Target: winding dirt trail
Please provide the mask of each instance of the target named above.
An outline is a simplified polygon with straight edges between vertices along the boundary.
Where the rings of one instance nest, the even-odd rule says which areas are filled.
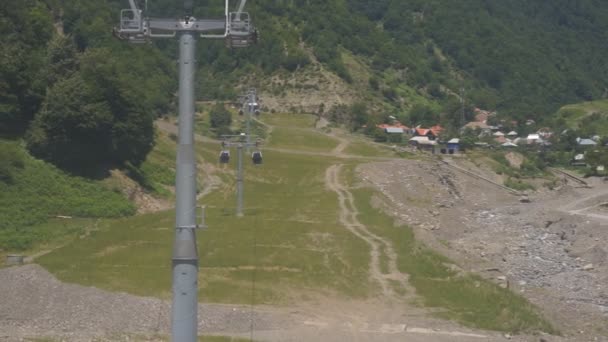
[[[336,135],[328,135],[331,136],[333,138],[337,139],[339,142],[339,144],[330,152],[336,155],[344,154],[343,153],[343,151],[347,148],[350,143],[351,142],[343,138]]]
[[[381,285],[383,297],[395,297],[396,293],[390,283],[390,280],[398,282],[403,288],[407,289],[407,294],[413,294],[414,290],[409,284],[407,275],[400,272],[397,266],[397,254],[394,249],[391,242],[373,233],[363,224],[358,219],[359,212],[355,205],[353,195],[340,181],[339,176],[343,165],[339,164],[330,166],[326,171],[325,176],[325,182],[327,187],[338,195],[339,207],[340,207],[339,220],[341,224],[353,234],[367,243],[370,247],[370,277]],[[383,252],[387,258],[388,274],[382,271],[381,260]]]
[[[600,220],[608,221],[608,215],[601,214],[589,212],[603,204],[608,202],[608,191],[603,191],[601,192],[592,194],[581,198],[568,204],[568,205],[559,208],[559,211],[573,215],[583,216]]]

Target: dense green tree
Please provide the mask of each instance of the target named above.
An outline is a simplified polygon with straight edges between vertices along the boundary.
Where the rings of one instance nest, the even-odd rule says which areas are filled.
[[[80,70],[70,77],[57,81],[51,88],[42,109],[34,121],[27,137],[28,147],[33,154],[50,161],[59,166],[77,173],[89,173],[94,170],[122,164],[126,162],[137,165],[143,161],[153,145],[154,134],[153,123],[154,116],[136,79],[132,77],[116,59],[110,58],[108,51],[91,49],[80,58]]]
[[[409,113],[409,121],[410,125],[415,126],[419,125],[425,127],[429,127],[435,125],[439,122],[439,113],[431,107],[423,105],[418,105],[413,106]]]
[[[44,50],[53,33],[51,13],[42,1],[34,0],[23,0],[21,1],[3,1],[0,7],[0,50],[2,54],[0,61],[0,133],[13,133],[22,131],[33,117],[44,98],[46,87],[45,79],[39,76],[44,66]]]
[[[354,132],[360,129],[369,122],[369,116],[368,109],[366,104],[362,102],[357,102],[352,105],[351,109],[351,118],[352,116],[351,128]]]
[[[211,127],[217,129],[230,126],[232,122],[231,114],[225,107],[222,103],[217,103],[211,110],[209,115]]]
[[[72,38],[68,36],[55,35],[49,43],[47,48],[45,65],[46,67],[47,85],[51,86],[60,79],[69,77],[78,69],[79,59],[78,52]]]
[[[498,109],[502,116],[522,122],[529,118],[539,119],[564,104],[601,97],[608,86],[608,64],[605,43],[608,39],[608,3],[595,0],[567,1],[520,0],[506,1],[473,0],[466,2],[439,0],[320,1],[295,0],[291,1],[253,1],[247,6],[262,35],[258,46],[240,50],[227,50],[222,41],[200,40],[197,51],[198,73],[196,94],[199,99],[233,99],[240,84],[255,86],[271,75],[292,72],[310,64],[318,71],[318,62],[347,81],[357,83],[356,74],[347,67],[345,56],[369,64],[371,74],[375,75],[369,87],[383,91],[384,98],[378,99],[393,111],[409,112],[411,123],[429,125],[437,122],[439,110],[426,111],[420,106],[410,107],[415,103],[427,103],[427,109],[449,103],[449,98],[462,87],[466,88],[467,103],[488,109]],[[174,60],[177,56],[175,40],[158,40],[149,45],[133,47],[115,40],[108,29],[117,23],[120,8],[127,5],[124,0],[23,0],[6,2],[0,9],[0,32],[4,38],[0,43],[3,57],[0,61],[0,130],[25,128],[39,110],[48,89],[78,73],[83,82],[100,95],[114,117],[132,117],[127,113],[140,112],[155,115],[173,110],[172,102],[176,89]],[[149,1],[149,16],[179,16],[183,10],[174,0]],[[194,15],[198,17],[221,16],[223,10],[222,1],[195,1]],[[334,118],[347,125],[355,122],[352,111],[329,111]],[[67,36],[51,38],[56,31],[55,26],[62,24]],[[455,116],[444,109],[444,119],[455,124]],[[131,146],[125,139],[111,143]],[[135,153],[126,148],[126,156]],[[123,133],[133,129],[121,128]]]
[[[84,168],[91,164],[97,166],[99,160],[107,160],[111,155],[111,150],[106,147],[111,144],[112,114],[108,104],[104,101],[103,96],[83,80],[82,76],[78,73],[69,78],[57,82],[49,91],[48,96],[41,111],[36,118],[27,137],[28,147],[33,154],[44,159],[49,160],[59,166],[72,169]]]

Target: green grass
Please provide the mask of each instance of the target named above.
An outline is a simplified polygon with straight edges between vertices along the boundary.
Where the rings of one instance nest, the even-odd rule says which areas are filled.
[[[12,253],[19,254],[33,255],[46,250],[50,250],[67,243],[73,240],[74,238],[84,234],[89,231],[94,230],[96,226],[97,219],[51,219],[46,222],[22,228],[24,230],[17,233],[12,230],[0,230],[0,241],[9,241],[6,245],[28,246],[27,250],[19,248],[15,249],[8,248],[5,250],[0,249],[0,266],[4,265],[5,261],[5,256]]]
[[[273,126],[286,127],[313,128],[317,118],[316,116],[308,114],[296,114],[262,113],[261,120],[266,123]]]
[[[46,222],[49,218],[59,215],[78,217],[117,217],[130,215],[135,212],[135,207],[118,191],[110,190],[100,182],[69,175],[49,164],[31,157],[15,142],[1,141],[0,149],[11,149],[19,151],[20,161],[16,171],[12,173],[10,180],[0,181],[0,249],[15,250],[23,250],[31,247],[38,243],[43,243],[53,236],[62,236],[65,230],[56,233],[46,228],[38,229],[34,226]]]
[[[200,275],[201,299],[208,302],[235,303],[250,303],[252,280],[256,283],[255,304],[288,303],[299,298],[293,297],[312,289],[316,292],[359,298],[367,297],[373,290],[368,280],[367,269],[369,258],[365,243],[350,234],[337,223],[336,195],[324,188],[323,172],[329,165],[330,160],[308,156],[296,156],[270,152],[265,152],[265,163],[261,168],[247,165],[245,189],[246,216],[240,219],[234,216],[234,183],[227,182],[223,188],[204,198],[204,202],[214,204],[207,209],[207,222],[210,228],[198,234],[201,271]],[[141,295],[167,298],[170,293],[170,259],[173,235],[173,211],[115,220],[105,220],[96,231],[87,238],[59,249],[39,259],[39,262],[62,280]]]
[[[396,154],[388,148],[384,148],[373,144],[370,142],[357,141],[349,144],[343,152],[347,154],[369,157],[396,157]]]
[[[264,145],[270,147],[302,150],[306,151],[329,152],[339,144],[337,140],[320,132],[312,130],[317,116],[305,114],[272,114],[264,113],[261,117],[262,121],[269,125],[277,126],[265,140]]]
[[[294,149],[310,151],[329,152],[338,145],[338,141],[319,132],[312,131],[295,128],[281,128],[283,129],[273,131],[267,144],[268,147],[272,147],[290,149]]]
[[[195,119],[195,133],[198,134],[209,137],[211,137],[215,136],[215,133],[211,131],[211,126],[209,120],[209,114],[206,110],[205,112],[201,112],[196,114]],[[233,113],[233,121],[235,117]]]
[[[267,130],[266,126],[263,125],[252,118],[250,122],[250,134],[255,137],[261,139],[265,139],[268,137]],[[238,116],[236,123],[236,130],[242,132],[246,132],[246,116]]]
[[[155,194],[165,197],[172,197],[172,193],[166,187],[172,187],[175,182],[176,142],[171,139],[168,135],[162,132],[157,132],[154,149],[148,155],[146,159],[139,168],[129,175],[137,181],[147,190]]]
[[[598,134],[604,136],[608,135],[608,100],[597,100],[599,101],[586,102],[564,106],[557,113],[556,117],[564,120],[567,126],[574,129],[581,129],[585,132],[589,132],[592,134]]]
[[[374,192],[370,189],[351,190],[355,197],[356,205],[360,212],[359,218],[372,232],[390,239],[398,255],[398,267],[400,271],[408,274],[412,285],[424,306],[442,309],[439,315],[459,322],[470,327],[509,332],[526,332],[543,331],[551,333],[556,331],[540,315],[536,309],[522,297],[473,275],[459,275],[449,269],[450,260],[430,250],[415,240],[414,232],[406,226],[397,227],[393,223],[393,219],[387,216],[370,204]]]
[[[515,179],[509,177],[504,183],[505,186],[519,191],[534,190],[536,189],[533,185],[521,180]]]

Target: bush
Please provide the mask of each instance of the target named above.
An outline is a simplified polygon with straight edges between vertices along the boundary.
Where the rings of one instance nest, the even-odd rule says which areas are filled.
[[[11,174],[12,179],[10,183],[0,182],[0,244],[0,248],[23,249],[30,247],[42,237],[34,226],[45,222],[51,217],[59,215],[78,217],[120,217],[134,214],[136,210],[135,206],[122,195],[107,188],[98,182],[78,177],[72,177],[51,165],[30,157],[16,144],[6,148],[11,143],[0,143],[0,151],[13,151],[7,154],[18,157],[10,159],[15,167],[19,167],[19,171]]]
[[[224,127],[229,127],[232,122],[232,117],[230,112],[226,109],[222,103],[218,103],[210,110],[210,124],[212,128],[216,129]]]
[[[515,180],[509,177],[504,183],[504,185],[515,190],[522,191],[531,190],[535,190],[534,186],[528,183],[524,182],[520,180]]]
[[[22,152],[15,144],[7,143],[0,143],[0,182],[12,183],[16,170],[24,168],[24,157]]]

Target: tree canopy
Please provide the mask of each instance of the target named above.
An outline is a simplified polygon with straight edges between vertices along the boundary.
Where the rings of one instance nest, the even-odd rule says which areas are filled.
[[[457,110],[463,88],[467,105],[493,109],[516,120],[533,118],[538,122],[565,104],[605,97],[608,93],[608,2],[595,0],[524,0],[502,1],[474,0],[463,2],[447,0],[287,0],[250,2],[247,9],[261,33],[259,45],[246,49],[229,51],[220,40],[200,40],[197,50],[197,99],[202,100],[233,100],[240,85],[255,86],[277,74],[288,74],[302,68],[318,73],[316,62],[359,88],[344,60],[347,54],[362,62],[369,74],[363,85],[386,109],[425,123],[438,120],[458,125],[462,114]],[[133,162],[143,159],[153,141],[151,122],[155,116],[173,109],[176,83],[175,61],[177,52],[175,40],[158,40],[144,46],[131,46],[112,38],[111,27],[117,24],[120,9],[129,4],[122,0],[22,0],[5,2],[0,9],[0,48],[3,55],[0,61],[0,133],[21,134],[29,129],[28,144],[33,152],[58,164],[73,167],[86,161],[86,150],[99,157],[97,164]],[[149,0],[147,15],[179,16],[183,10],[174,0]],[[194,1],[194,17],[221,17],[224,2],[218,0]],[[100,144],[86,144],[86,136],[97,138]],[[354,122],[362,121],[362,111],[355,111]]]

